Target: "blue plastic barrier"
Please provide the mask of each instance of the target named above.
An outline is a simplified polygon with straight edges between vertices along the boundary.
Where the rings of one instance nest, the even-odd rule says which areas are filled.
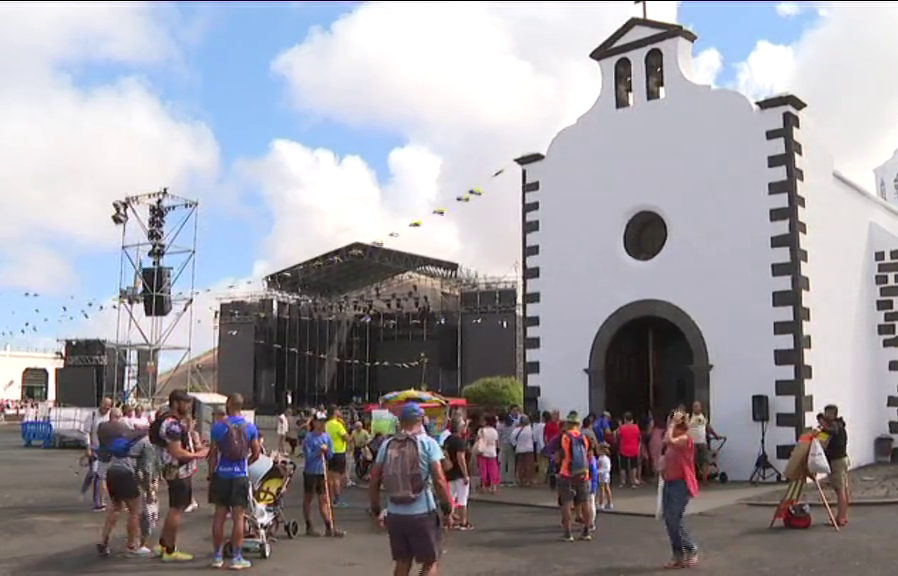
[[[48,420],[43,421],[29,421],[21,423],[21,434],[25,447],[31,447],[33,443],[38,442],[45,448],[51,447],[53,438],[53,428],[52,423]]]

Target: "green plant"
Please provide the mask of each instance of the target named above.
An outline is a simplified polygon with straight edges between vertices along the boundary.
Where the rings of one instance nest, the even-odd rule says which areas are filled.
[[[521,406],[524,400],[523,385],[517,378],[506,376],[495,376],[482,378],[464,387],[461,394],[468,402],[477,406],[490,407],[507,407],[511,405]]]

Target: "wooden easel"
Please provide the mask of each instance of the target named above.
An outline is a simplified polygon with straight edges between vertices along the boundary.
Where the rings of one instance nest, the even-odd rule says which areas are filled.
[[[791,506],[800,501],[804,486],[808,479],[802,480],[793,480],[789,482],[785,493],[778,506],[770,523],[769,528],[773,528],[777,520],[783,519],[787,511]],[[838,532],[840,530],[825,494],[817,478],[809,476],[808,478],[813,482],[821,499],[832,527]]]
[[[773,528],[777,520],[783,519],[786,513],[790,507],[800,501],[804,487],[808,480],[813,482],[823,504],[830,522],[834,529],[838,532],[839,527],[825,494],[815,474],[810,474],[807,465],[808,452],[812,441],[818,440],[818,432],[812,431],[802,435],[791,454],[786,468],[785,475],[790,480],[785,493],[777,507],[769,527]],[[826,438],[821,438],[824,443]]]

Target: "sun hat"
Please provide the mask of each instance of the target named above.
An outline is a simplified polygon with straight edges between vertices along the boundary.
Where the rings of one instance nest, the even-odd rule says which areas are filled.
[[[579,424],[580,420],[579,415],[577,411],[570,411],[566,417],[565,422],[569,424]]]

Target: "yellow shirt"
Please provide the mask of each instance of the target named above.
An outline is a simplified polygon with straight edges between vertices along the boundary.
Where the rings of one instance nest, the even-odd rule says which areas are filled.
[[[330,437],[333,445],[333,450],[334,454],[345,454],[347,450],[347,442],[344,438],[347,436],[347,431],[343,423],[335,418],[327,421],[325,430]]]

